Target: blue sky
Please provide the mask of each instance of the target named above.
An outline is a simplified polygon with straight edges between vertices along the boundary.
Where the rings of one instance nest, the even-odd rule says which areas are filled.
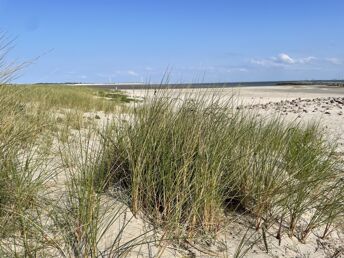
[[[243,0],[239,1],[201,0],[127,1],[93,0],[49,0],[0,0],[0,29],[17,40],[9,58],[18,62],[33,60],[32,64],[23,71],[16,82],[63,82],[67,81],[86,82],[159,82],[167,70],[172,82],[200,82],[278,80],[321,79],[344,79],[344,0]]]

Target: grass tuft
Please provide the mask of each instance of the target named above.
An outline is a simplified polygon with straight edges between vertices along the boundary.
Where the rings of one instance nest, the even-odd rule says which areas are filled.
[[[335,144],[327,142],[317,124],[302,125],[294,123],[287,123],[278,117],[264,120],[256,116],[233,108],[230,101],[225,102],[218,98],[197,97],[185,100],[158,95],[136,108],[130,122],[114,127],[110,135],[112,146],[109,150],[109,173],[116,181],[121,180],[130,193],[132,210],[134,214],[142,213],[158,225],[175,235],[193,236],[199,233],[210,233],[218,231],[226,219],[224,215],[227,210],[249,214],[254,218],[257,231],[264,222],[264,229],[283,218],[289,226],[289,235],[297,235],[301,241],[305,239],[309,231],[317,227],[319,223],[310,222],[309,226],[296,232],[297,226],[301,226],[300,219],[312,215],[324,219],[337,217],[344,212],[340,205],[342,195],[333,204],[333,216],[320,214],[319,209],[326,213],[321,196],[334,196],[330,189],[338,189],[338,172],[339,164],[334,155]]]

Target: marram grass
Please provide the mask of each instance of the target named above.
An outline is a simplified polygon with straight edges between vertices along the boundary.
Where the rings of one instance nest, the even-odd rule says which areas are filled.
[[[303,242],[311,230],[322,224],[330,224],[343,215],[343,194],[343,184],[339,172],[339,162],[334,156],[335,144],[327,142],[317,124],[307,124],[287,123],[278,117],[266,119],[233,108],[230,101],[226,102],[218,98],[198,97],[186,100],[159,95],[137,106],[129,122],[113,127],[112,133],[107,136],[111,139],[107,157],[108,171],[116,181],[121,180],[123,186],[129,190],[131,199],[131,208],[134,214],[142,213],[154,222],[175,235],[194,235],[200,233],[216,232],[227,218],[223,215],[228,211],[241,212],[255,218],[255,229],[270,227],[276,221],[284,220],[289,226],[288,235],[297,235]],[[296,226],[300,224],[300,218],[310,218],[308,227],[296,233]],[[327,195],[334,199],[329,205],[324,199]],[[342,194],[333,194],[334,188]]]

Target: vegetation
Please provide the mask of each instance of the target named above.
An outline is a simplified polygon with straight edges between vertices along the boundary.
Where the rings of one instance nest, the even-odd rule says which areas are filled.
[[[278,118],[267,120],[262,120],[254,115],[234,110],[229,103],[224,103],[215,97],[208,101],[202,97],[182,101],[178,98],[169,98],[158,96],[136,109],[131,122],[114,128],[111,136],[113,147],[109,173],[117,180],[121,179],[130,192],[132,210],[135,214],[142,212],[154,222],[175,235],[193,236],[199,233],[210,233],[218,230],[223,223],[225,211],[242,212],[254,217],[256,229],[267,228],[277,221],[288,225],[289,236],[296,235],[301,241],[305,241],[310,231],[322,224],[329,225],[344,215],[343,196],[344,187],[340,165],[334,154],[335,145],[327,142],[316,124],[301,125],[294,123],[287,123]],[[307,226],[301,225],[301,217],[306,222]]]
[[[22,87],[4,85],[0,87],[0,246],[1,257],[56,257],[96,257],[104,255],[116,257],[129,252],[134,247],[147,240],[143,232],[122,242],[122,235],[131,218],[121,198],[110,197],[104,193],[105,180],[98,176],[104,145],[101,139],[102,126],[97,125],[97,116],[86,117],[87,111],[107,109],[114,111],[121,104],[121,100],[113,102],[92,95],[96,90],[62,87]],[[90,100],[95,97],[95,101],[88,103],[84,101],[83,97]],[[105,234],[111,243],[103,243]],[[76,97],[73,101],[65,96]],[[111,228],[112,234],[107,233]]]
[[[14,85],[10,89],[15,88],[17,98],[23,103],[29,103],[33,104],[38,103],[41,107],[41,109],[55,110],[60,108],[69,109],[75,109],[86,112],[89,111],[99,111],[110,112],[118,110],[119,106],[124,103],[128,103],[135,100],[128,97],[120,91],[109,90],[105,89],[101,90],[89,87],[60,85],[53,85],[45,84],[42,86],[24,85]]]

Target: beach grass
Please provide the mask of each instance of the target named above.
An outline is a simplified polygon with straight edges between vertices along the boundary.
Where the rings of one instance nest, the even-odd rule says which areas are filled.
[[[0,227],[0,253],[2,257],[80,257],[119,256],[123,253],[129,253],[131,248],[145,242],[144,234],[122,241],[122,235],[130,217],[126,215],[127,209],[123,202],[115,198],[111,198],[104,194],[105,181],[97,175],[100,168],[99,158],[103,150],[101,136],[102,126],[97,125],[98,118],[93,115],[91,120],[84,117],[92,111],[117,112],[116,108],[122,104],[124,94],[120,93],[120,100],[104,100],[96,90],[62,87],[57,88],[26,86],[20,87],[7,85],[0,86]],[[110,236],[111,243],[105,245],[103,235]],[[113,229],[113,224],[121,222],[110,235],[108,231]],[[71,95],[72,99],[65,98]]]
[[[48,102],[45,92],[50,90],[79,94],[79,88],[37,89],[33,91],[43,90],[44,94],[31,100],[22,93],[30,90],[30,86],[16,87],[5,85],[0,88],[2,105],[0,110],[1,176],[1,232],[0,252],[5,256],[57,255],[67,257],[98,257],[105,254],[110,255],[129,254],[131,249],[151,241],[143,234],[134,239],[120,240],[128,222],[123,222],[122,228],[117,230],[111,244],[104,245],[104,236],[108,237],[115,224],[126,216],[128,206],[133,216],[143,218],[159,231],[163,238],[180,243],[188,239],[214,238],[219,230],[239,216],[245,216],[256,231],[262,230],[261,240],[268,229],[280,240],[284,236],[295,237],[305,243],[310,233],[321,228],[321,237],[325,237],[343,221],[343,203],[344,187],[342,177],[341,162],[335,156],[336,143],[326,140],[320,126],[316,123],[302,124],[284,121],[281,117],[262,118],[254,113],[237,109],[232,98],[223,99],[194,94],[188,98],[170,97],[161,92],[134,105],[130,113],[115,113],[117,118],[102,126],[85,118],[85,114],[107,110],[106,106],[65,102],[65,93],[58,93],[49,97],[59,98],[51,108],[45,108]],[[120,198],[109,197],[117,193]],[[238,246],[238,256],[241,249],[245,246]],[[52,114],[53,108],[60,110]]]
[[[112,112],[118,109],[119,105],[130,102],[134,100],[126,96],[126,95],[119,91],[103,89],[97,89],[90,87],[50,84],[46,84],[42,85],[12,85],[9,90],[15,89],[17,98],[23,103],[28,103],[33,104],[38,103],[44,106],[45,109],[57,109],[61,108],[66,109],[75,109],[86,112],[89,111],[97,111]]]
[[[113,148],[109,148],[109,173],[130,191],[131,207],[134,214],[142,214],[174,236],[194,236],[198,234],[212,234],[220,229],[229,216],[225,216],[226,212],[242,213],[253,217],[255,229],[268,228],[278,220],[289,226],[284,232],[305,241],[310,231],[323,223],[330,224],[343,215],[342,194],[334,193],[333,188],[342,193],[343,187],[339,163],[334,154],[335,144],[325,140],[324,135],[317,124],[302,125],[294,122],[288,123],[277,117],[270,119],[261,119],[253,113],[243,112],[234,108],[231,101],[224,102],[217,98],[206,98],[202,96],[185,100],[178,97],[172,98],[163,95],[154,97],[142,105],[137,106],[130,122],[113,127],[111,137]],[[309,224],[305,228],[301,224],[301,218]],[[327,203],[330,198],[334,202]]]

